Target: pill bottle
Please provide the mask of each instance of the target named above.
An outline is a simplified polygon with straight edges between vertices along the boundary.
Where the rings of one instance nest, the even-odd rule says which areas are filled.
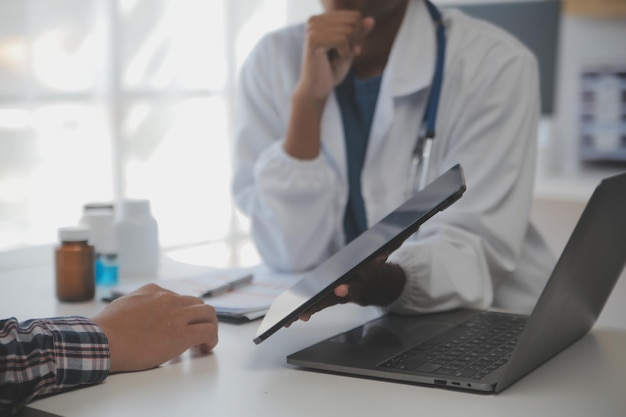
[[[95,270],[97,286],[115,286],[118,282],[118,274],[117,245],[115,235],[114,215],[112,210],[85,210],[80,221],[81,224],[89,228],[89,243],[93,245],[95,250],[96,262]]]
[[[158,272],[160,252],[158,226],[156,221],[151,212],[149,200],[141,199],[126,199],[120,201],[116,206],[115,233],[116,237],[119,271],[120,279],[129,278],[155,278]]]
[[[55,266],[56,294],[59,301],[70,302],[86,301],[93,299],[95,294],[95,249],[89,242],[89,228],[82,226],[59,228],[58,233],[60,243],[55,249]]]

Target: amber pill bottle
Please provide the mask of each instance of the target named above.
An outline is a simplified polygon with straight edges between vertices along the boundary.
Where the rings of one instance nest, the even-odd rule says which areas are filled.
[[[93,246],[89,244],[89,229],[86,227],[78,226],[76,227],[66,227],[59,229],[58,234],[60,243],[55,250],[56,288],[56,293],[58,300],[66,302],[74,302],[85,301],[93,299],[95,294],[95,251]]]

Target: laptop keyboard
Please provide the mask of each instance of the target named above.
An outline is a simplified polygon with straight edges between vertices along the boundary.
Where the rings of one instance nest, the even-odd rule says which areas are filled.
[[[422,343],[399,354],[379,365],[384,368],[397,369],[422,373],[431,373],[435,375],[469,378],[478,380],[500,367],[508,361],[526,322],[526,318],[500,314],[489,312],[480,314],[430,341]]]

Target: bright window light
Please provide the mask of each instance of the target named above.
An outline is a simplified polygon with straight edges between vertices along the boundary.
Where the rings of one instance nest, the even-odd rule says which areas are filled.
[[[0,251],[57,242],[57,228],[77,223],[84,203],[125,198],[148,198],[159,225],[162,246],[187,262],[217,266],[252,265],[259,259],[249,238],[247,221],[235,209],[230,196],[230,147],[237,72],[243,59],[263,34],[285,24],[289,0],[0,0]]]

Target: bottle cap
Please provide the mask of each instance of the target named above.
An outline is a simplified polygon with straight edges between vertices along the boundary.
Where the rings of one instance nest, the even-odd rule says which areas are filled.
[[[91,211],[85,213],[81,219],[81,224],[89,228],[89,236],[90,243],[94,246],[97,253],[106,254],[112,254],[116,253],[116,247],[114,225],[114,216],[113,212]]]
[[[114,214],[111,212],[103,212],[98,211],[92,212],[85,213],[81,219],[81,225],[88,227],[91,230],[98,229],[102,229],[112,227],[114,219]]]
[[[89,237],[89,229],[84,226],[73,226],[69,227],[63,227],[58,230],[58,234],[60,241],[69,242],[88,241]]]
[[[127,199],[120,202],[120,214],[122,217],[126,217],[143,216],[150,215],[150,204],[149,200],[145,199]]]
[[[114,204],[110,202],[88,202],[90,203],[85,203],[83,206],[83,211],[84,213],[93,212],[113,212],[114,210]]]

